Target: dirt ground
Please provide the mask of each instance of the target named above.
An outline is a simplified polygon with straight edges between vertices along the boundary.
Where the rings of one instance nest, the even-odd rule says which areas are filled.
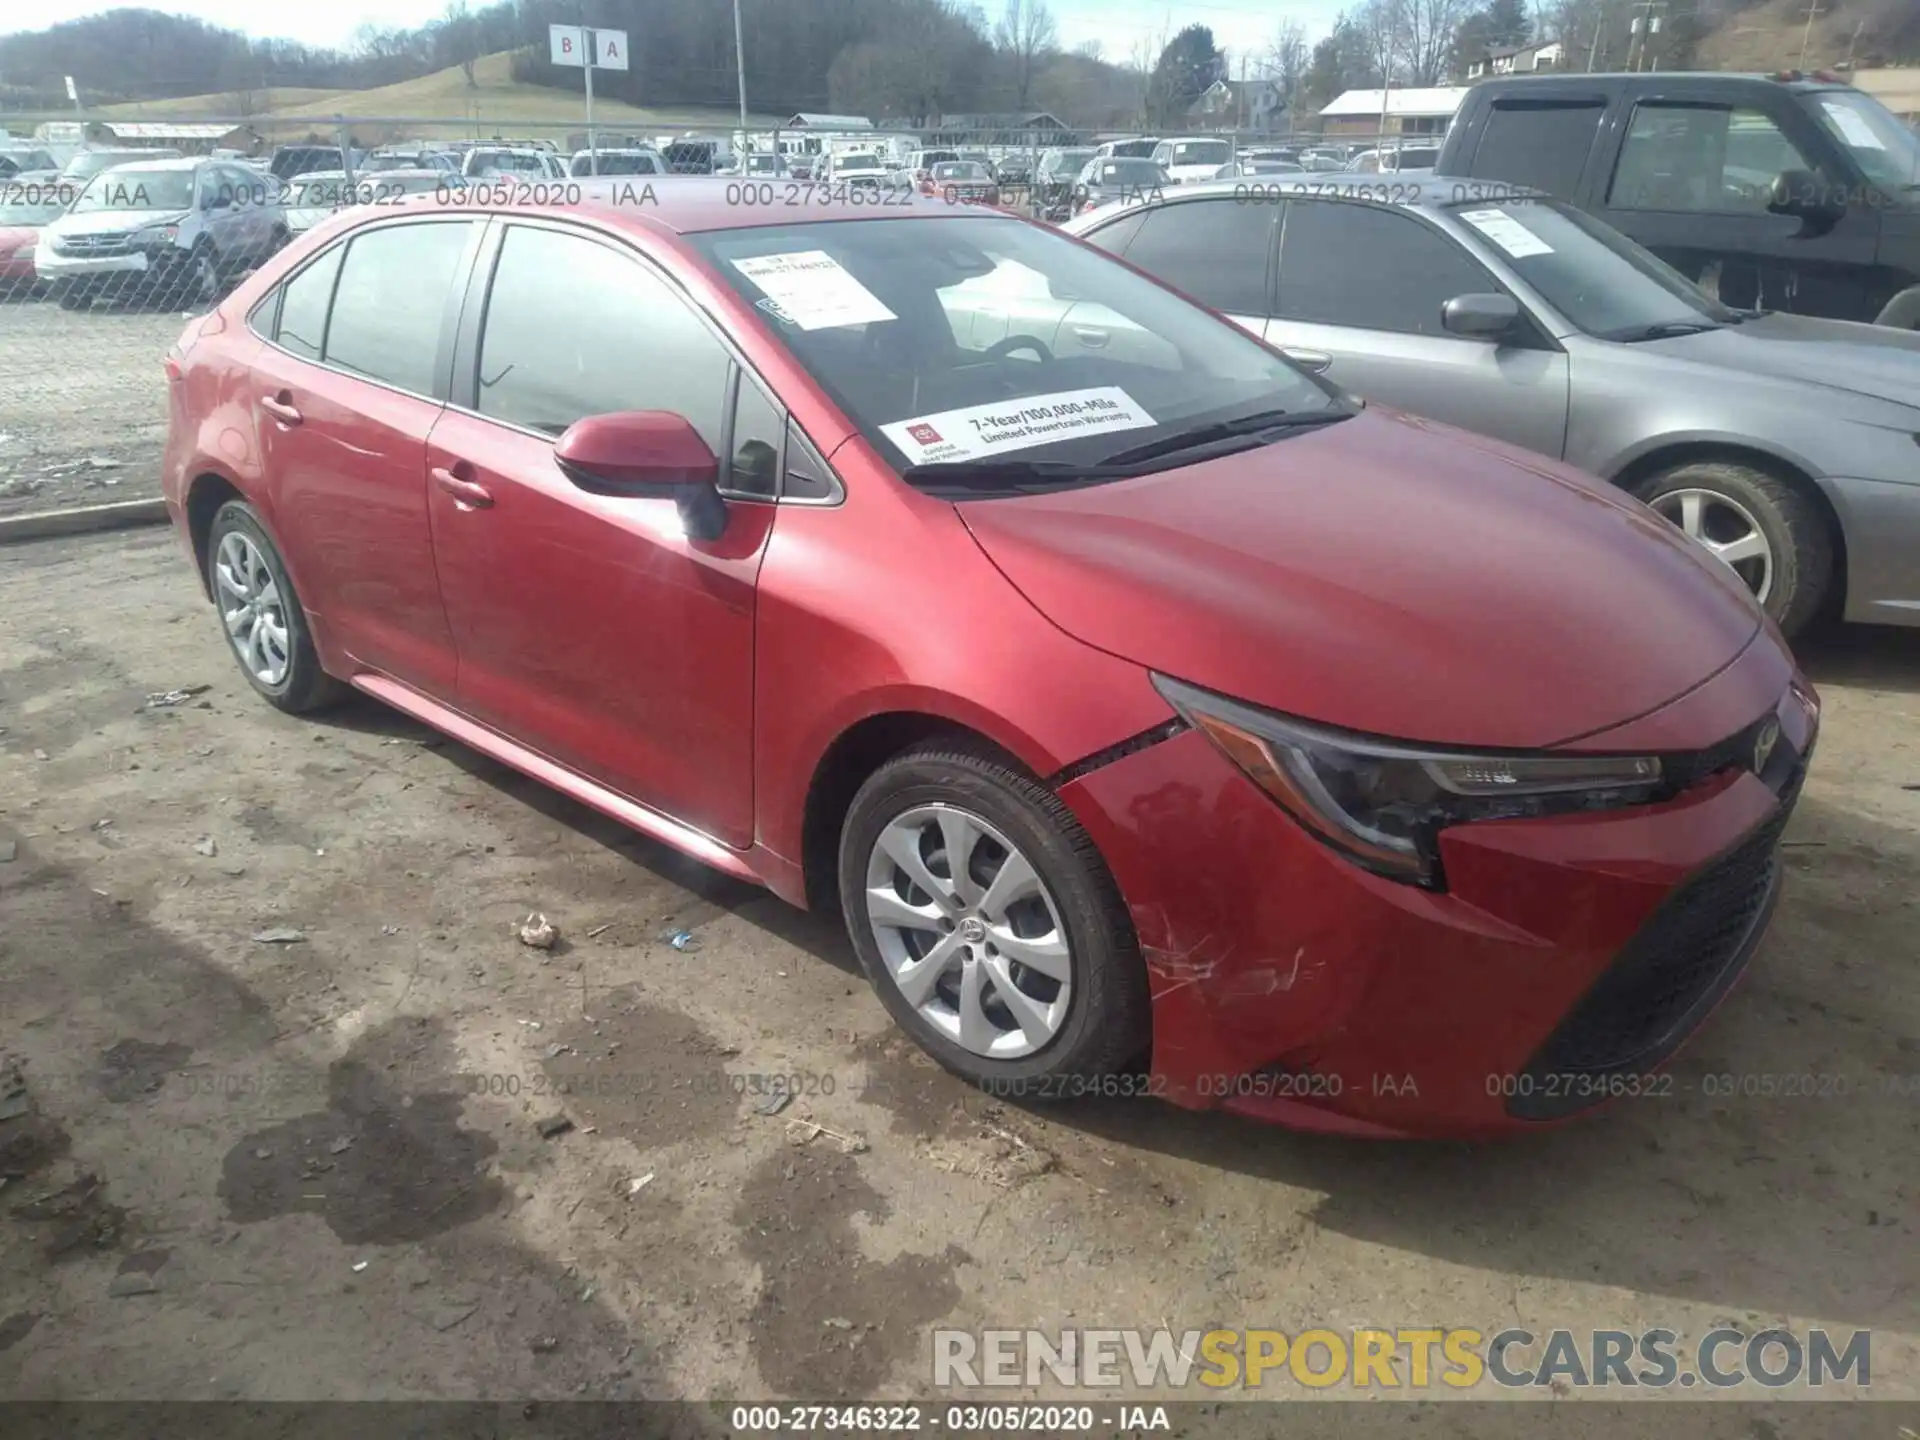
[[[666,852],[367,701],[313,721],[280,716],[245,688],[171,533],[141,531],[0,550],[0,1310],[0,1395],[40,1398],[293,1398],[911,1396],[929,1392],[930,1326],[1669,1327],[1694,1339],[1718,1323],[1872,1328],[1875,1394],[1920,1397],[1920,1078],[1920,945],[1920,633],[1848,631],[1808,651],[1828,704],[1822,749],[1788,837],[1786,898],[1746,982],[1681,1060],[1676,1094],[1498,1147],[1360,1144],[1307,1137],[1137,1099],[1029,1110],[994,1103],[929,1067],[890,1027],[837,929]],[[1720,1073],[1842,1076],[1815,1098],[1706,1096],[1701,1077]],[[1795,1428],[1789,1402],[1730,1436],[1839,1435],[1832,1424]],[[751,1077],[797,1073],[807,1094],[769,1115]],[[532,910],[552,917],[563,937],[549,953],[523,947],[513,927]],[[1576,1394],[1550,1433],[1586,1435]],[[147,706],[150,693],[204,686],[178,704]]]
[[[150,497],[158,493],[158,469],[166,431],[166,386],[161,360],[187,323],[183,312],[142,305],[100,305],[88,312],[66,312],[50,300],[0,300],[0,516]]]

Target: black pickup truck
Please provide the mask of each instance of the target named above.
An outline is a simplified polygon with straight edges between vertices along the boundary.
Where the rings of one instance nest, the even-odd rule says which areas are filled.
[[[1873,98],[1828,74],[1649,73],[1501,77],[1470,88],[1447,136],[1435,173],[1496,193],[1501,185],[1533,186],[1599,216],[1731,305],[1920,329],[1920,136]]]

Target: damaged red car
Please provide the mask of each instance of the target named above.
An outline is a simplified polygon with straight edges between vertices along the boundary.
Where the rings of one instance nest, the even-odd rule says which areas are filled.
[[[1551,461],[1356,401],[1118,260],[1038,225],[938,199],[775,212],[731,202],[723,181],[679,180],[634,197],[594,184],[569,208],[407,203],[344,213],[268,262],[171,352],[166,497],[235,661],[266,702],[304,712],[356,688],[662,842],[801,905],[836,908],[880,999],[902,1027],[947,1069],[1006,1096],[1147,1095],[1320,1129],[1378,1136],[1521,1131],[1641,1090],[1738,978],[1765,932],[1780,884],[1776,848],[1815,744],[1818,701],[1738,577],[1639,503]]]

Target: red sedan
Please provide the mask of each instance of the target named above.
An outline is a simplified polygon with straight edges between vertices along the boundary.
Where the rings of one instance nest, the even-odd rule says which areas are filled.
[[[7,181],[0,185],[0,299],[26,297],[40,289],[34,259],[41,231],[64,212],[78,193],[78,187],[55,180]]]
[[[899,1024],[948,1069],[1005,1095],[1148,1094],[1356,1135],[1468,1134],[1525,1128],[1661,1084],[1652,1074],[1735,982],[1766,928],[1780,880],[1775,851],[1815,739],[1818,702],[1738,578],[1631,498],[1539,457],[1351,400],[1236,328],[1094,248],[992,210],[930,201],[784,211],[728,203],[725,181],[682,180],[636,194],[611,181],[568,209],[413,202],[340,216],[277,256],[185,334],[171,355],[166,497],[243,673],[269,703],[304,712],[355,687],[653,837],[804,906],[837,907],[876,990]]]

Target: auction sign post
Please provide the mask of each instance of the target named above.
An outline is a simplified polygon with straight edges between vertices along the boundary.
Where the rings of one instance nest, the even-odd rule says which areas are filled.
[[[597,140],[593,115],[593,71],[597,68],[625,71],[629,68],[627,31],[555,24],[550,26],[550,59],[553,64],[583,68],[590,174],[597,176]]]

